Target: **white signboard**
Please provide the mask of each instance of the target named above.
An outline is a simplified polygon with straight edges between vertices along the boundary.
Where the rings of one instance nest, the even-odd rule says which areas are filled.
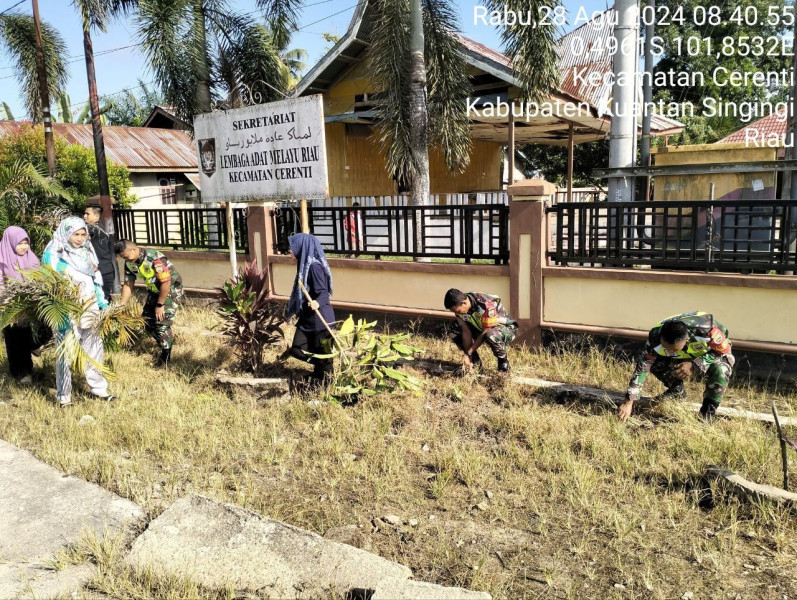
[[[315,95],[305,97],[198,115],[194,120],[195,137],[199,158],[199,170],[202,198],[211,201],[256,201],[266,199],[313,199],[326,198],[328,194],[327,171],[322,96]]]

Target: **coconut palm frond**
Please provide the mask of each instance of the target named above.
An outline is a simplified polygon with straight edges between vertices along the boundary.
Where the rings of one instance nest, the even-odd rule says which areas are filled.
[[[36,268],[22,271],[23,280],[9,279],[0,295],[0,325],[4,326],[18,322],[42,322],[54,331],[64,332],[63,341],[56,346],[56,355],[69,363],[74,372],[84,372],[87,366],[92,366],[108,377],[110,369],[92,359],[84,350],[74,332],[71,324],[80,322],[86,315],[90,303],[81,300],[79,289],[70,279],[57,272],[47,265]]]
[[[186,43],[194,29],[193,22],[192,0],[141,0],[136,19],[139,40],[155,75],[155,79],[159,81],[165,102],[174,107],[179,117],[190,124],[196,112],[195,88],[196,79],[193,67],[195,61],[190,55]]]
[[[114,378],[114,374],[110,367],[93,359],[83,348],[79,339],[75,333],[74,328],[70,328],[64,335],[61,342],[56,345],[55,352],[58,360],[64,360],[69,363],[73,373],[85,373],[88,367],[91,367],[98,371],[107,379],[111,380]]]
[[[243,30],[239,38],[229,49],[229,57],[235,73],[235,88],[230,89],[238,89],[243,101],[248,104],[268,102],[283,99],[289,87],[289,73],[282,62],[268,29],[261,25],[254,25]]]
[[[389,173],[406,180],[412,172],[413,161],[410,134],[410,108],[408,99],[410,95],[410,16],[409,3],[405,0],[375,0],[372,4],[376,15],[373,21],[372,43],[369,53],[374,91],[379,93],[376,109],[378,124],[378,136],[381,148],[386,158],[386,165]]]
[[[559,36],[559,29],[553,26],[539,27],[529,27],[518,23],[514,25],[504,25],[501,29],[501,37],[505,52],[512,60],[516,78],[519,80],[523,99],[530,101],[539,101],[547,98],[547,94],[559,84],[559,74],[557,68],[556,40]],[[507,11],[511,13],[522,14],[528,12],[539,16],[541,8],[554,8],[560,4],[559,0],[486,0],[485,7],[490,11]]]
[[[257,0],[257,5],[264,11],[265,17],[273,34],[275,46],[281,50],[288,46],[292,32],[296,30],[296,25],[299,19],[303,4],[303,0]]]
[[[11,56],[16,79],[21,82],[26,111],[36,123],[42,121],[42,110],[38,82],[36,63],[35,29],[32,16],[12,13],[0,16],[0,42]],[[55,96],[66,88],[68,80],[68,68],[64,58],[69,55],[65,42],[56,29],[46,22],[41,22],[41,28],[45,68],[51,93]]]
[[[0,104],[0,120],[15,120],[11,109],[5,101]]]
[[[99,330],[106,350],[115,350],[129,346],[137,340],[144,327],[144,321],[141,315],[141,306],[132,299],[126,306],[112,305],[102,311],[99,317]]]
[[[458,41],[451,33],[458,32],[458,16],[449,3],[439,0],[425,0],[423,4],[424,12],[424,34],[428,97],[427,101],[431,139],[431,144],[442,149],[449,170],[462,172],[469,163],[472,146],[466,104],[471,91],[466,62]]]

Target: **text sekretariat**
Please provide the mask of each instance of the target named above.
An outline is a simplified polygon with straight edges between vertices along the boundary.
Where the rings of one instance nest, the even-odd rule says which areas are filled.
[[[296,112],[292,112],[278,113],[261,117],[237,120],[232,122],[232,127],[233,131],[271,126],[276,125],[294,123]]]

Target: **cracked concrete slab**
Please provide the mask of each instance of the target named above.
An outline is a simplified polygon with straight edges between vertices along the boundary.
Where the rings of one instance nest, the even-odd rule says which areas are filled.
[[[360,549],[327,540],[318,535],[233,505],[219,503],[200,495],[191,495],[176,502],[150,524],[147,530],[134,543],[127,561],[140,569],[148,565],[159,572],[192,576],[198,583],[214,588],[231,585],[237,590],[255,591],[260,595],[273,598],[314,598],[333,592],[343,595],[354,588],[373,589],[384,579],[408,579],[411,575],[411,569]]]
[[[79,541],[82,535],[92,531],[102,537],[107,530],[112,534],[131,531],[145,515],[141,507],[98,486],[74,476],[69,476],[39,460],[27,452],[0,440],[0,570],[0,598],[28,597],[45,598],[69,595],[91,577],[91,565],[74,565],[57,572],[46,564],[57,552]]]

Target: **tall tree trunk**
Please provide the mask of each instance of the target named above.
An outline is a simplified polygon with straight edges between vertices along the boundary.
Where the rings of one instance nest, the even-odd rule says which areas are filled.
[[[56,175],[56,161],[51,117],[50,110],[50,101],[46,70],[44,58],[41,25],[38,7],[38,0],[32,0],[35,35],[36,51],[36,61],[38,76],[45,140],[46,157],[49,173],[52,178]]]
[[[109,236],[114,236],[113,214],[104,144],[103,133],[96,81],[93,48],[90,32],[90,24],[85,21],[83,25],[84,33],[84,52],[86,65],[94,149],[100,194],[100,203],[102,210],[100,226]],[[119,293],[120,287],[118,269],[114,269],[115,273],[113,289],[114,293]]]
[[[210,71],[207,50],[207,45],[205,19],[205,13],[202,0],[195,0],[194,7],[195,18],[201,25],[198,30],[198,34],[196,39],[199,61],[197,72],[196,91],[196,102],[198,113],[204,113],[211,112]]]
[[[429,203],[429,188],[428,128],[427,99],[423,23],[421,0],[411,0],[411,41],[410,45],[411,57],[410,92],[410,136],[413,160],[410,185],[412,205],[426,207]],[[423,240],[422,215],[418,210],[415,220],[415,238],[417,251],[423,251]]]

